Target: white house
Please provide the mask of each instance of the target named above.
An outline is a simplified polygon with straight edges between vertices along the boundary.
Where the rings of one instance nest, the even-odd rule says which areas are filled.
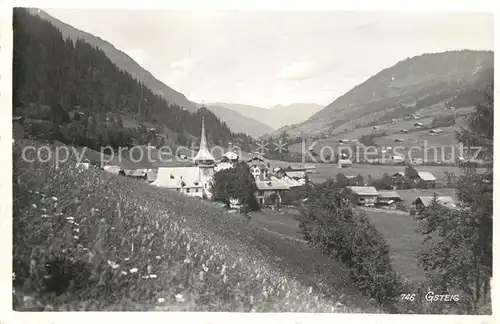
[[[204,121],[202,116],[202,128],[201,133],[200,148],[193,160],[197,166],[191,167],[159,167],[156,179],[152,184],[153,185],[178,191],[191,196],[210,199],[212,195],[210,189],[213,176],[215,172],[215,160],[208,150],[205,134]]]

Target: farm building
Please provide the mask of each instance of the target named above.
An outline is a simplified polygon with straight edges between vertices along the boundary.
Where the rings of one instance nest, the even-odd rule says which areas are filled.
[[[340,139],[338,142],[342,144],[343,143],[347,143],[350,141],[347,139]]]
[[[282,194],[290,189],[290,186],[286,182],[279,179],[273,180],[256,180],[257,191],[255,195],[259,204],[263,205],[275,203],[277,204],[281,203],[282,199]]]
[[[397,139],[396,137],[395,142],[398,143],[404,142],[404,139],[398,138]]]
[[[421,196],[416,199],[416,200],[411,203],[415,207],[417,211],[422,211],[425,207],[429,207],[431,205],[434,198],[433,196]],[[452,197],[448,196],[437,196],[437,201],[444,206],[451,209],[456,209],[457,207],[455,202]]]
[[[356,186],[348,186],[346,188],[351,190],[354,194],[356,198],[356,204],[358,205],[369,206],[373,206],[377,203],[377,199],[378,195],[377,191],[374,187]]]
[[[338,167],[341,168],[348,168],[352,167],[352,161],[348,159],[339,159],[338,163]]]
[[[434,175],[430,172],[426,171],[417,171],[418,175],[418,179],[425,182],[427,188],[435,188],[436,183],[436,179]]]
[[[441,129],[431,129],[429,132],[430,135],[435,135],[442,134],[443,132],[443,130]]]
[[[373,126],[373,130],[377,130],[381,127],[378,126]]]
[[[406,129],[402,129],[401,132],[404,133],[408,133],[408,130]]]
[[[413,126],[418,127],[423,127],[423,123],[419,122],[418,123],[414,123]]]
[[[395,206],[395,203],[402,201],[402,199],[400,195],[395,191],[393,191],[383,190],[385,191],[379,190],[378,193],[377,201],[377,205],[386,206]]]

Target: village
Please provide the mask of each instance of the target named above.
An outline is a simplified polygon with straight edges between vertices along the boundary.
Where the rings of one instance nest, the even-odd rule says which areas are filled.
[[[390,174],[390,184],[378,189],[363,179],[360,175],[344,173],[354,165],[347,155],[342,154],[336,165],[328,165],[332,169],[338,169],[337,182],[342,181],[342,188],[349,189],[354,195],[353,203],[359,206],[380,209],[400,209],[412,214],[431,204],[434,197],[432,190],[445,187],[448,193],[451,183],[446,184],[444,180],[439,181],[432,172],[420,170],[415,170],[416,174],[408,177],[403,170]],[[188,196],[211,200],[212,196],[211,188],[213,177],[216,172],[234,167],[241,159],[236,152],[229,150],[217,160],[213,157],[208,148],[203,120],[202,119],[201,136],[199,150],[192,160],[194,166],[161,167],[146,169],[124,169],[117,165],[106,165],[102,167],[107,172],[144,181],[153,186],[169,189],[182,193]],[[311,163],[302,165],[274,166],[278,161],[266,160],[260,152],[250,153],[250,158],[244,160],[254,178],[257,189],[254,194],[261,208],[269,208],[274,209],[286,206],[291,201],[287,201],[282,197],[293,195],[301,195],[307,183],[317,183],[321,181],[311,181],[311,175],[318,179],[316,165]],[[446,207],[456,209],[457,205],[456,199],[450,195],[438,195],[437,200]],[[242,204],[236,199],[231,199],[230,209],[239,210]],[[403,161],[396,160],[394,168],[404,167]],[[413,182],[412,189],[408,189],[408,181]],[[374,177],[383,177],[382,173]],[[328,180],[325,176],[321,182]],[[426,195],[415,195],[420,192]],[[185,155],[182,159],[189,159]],[[417,189],[426,189],[423,192]],[[408,195],[410,200],[404,198]]]

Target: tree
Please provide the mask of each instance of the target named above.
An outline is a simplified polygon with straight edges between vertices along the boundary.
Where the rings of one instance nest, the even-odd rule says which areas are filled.
[[[389,247],[382,236],[364,213],[356,213],[353,209],[353,198],[352,191],[338,188],[332,180],[328,180],[310,193],[308,201],[301,209],[301,214],[298,219],[302,235],[309,245],[335,258],[347,266],[351,277],[361,290],[381,304],[389,303],[401,292],[399,280],[391,264]]]
[[[405,177],[412,180],[418,179],[419,177],[417,170],[411,165],[407,165],[405,168]]]
[[[211,188],[214,199],[226,203],[228,207],[231,199],[238,199],[243,206],[251,210],[256,210],[259,208],[254,194],[257,190],[254,176],[252,175],[248,166],[245,162],[239,162],[234,167],[216,172],[214,176],[214,180]]]
[[[470,313],[481,313],[484,305],[490,302],[490,282],[492,275],[493,195],[493,171],[489,169],[483,173],[478,173],[476,169],[468,169],[458,180],[456,186],[459,198],[462,203],[460,210],[450,210],[440,205],[435,201],[430,207],[426,208],[419,218],[426,245],[419,254],[419,260],[432,283],[440,287],[443,291],[452,290],[458,291],[466,296],[466,302]],[[482,145],[484,158],[493,158],[493,98],[490,86],[485,92],[485,100],[476,106],[475,110],[470,116],[467,122],[468,128],[464,128],[456,134],[458,140],[470,146]]]
[[[358,174],[356,178],[357,184],[359,186],[364,186],[365,183],[364,180],[363,176],[360,174]]]
[[[367,185],[369,186],[373,186],[373,180],[371,174],[369,174],[367,180]]]

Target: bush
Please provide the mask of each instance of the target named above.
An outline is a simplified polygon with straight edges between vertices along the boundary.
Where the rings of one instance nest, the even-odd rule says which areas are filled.
[[[391,265],[389,247],[380,233],[364,213],[355,213],[350,202],[349,193],[344,193],[332,186],[323,186],[310,196],[308,203],[302,210],[302,214],[299,218],[299,226],[306,242],[324,252],[337,258],[349,268],[352,280],[357,284],[360,290],[383,305],[389,305],[400,292],[400,286],[398,277]]]

